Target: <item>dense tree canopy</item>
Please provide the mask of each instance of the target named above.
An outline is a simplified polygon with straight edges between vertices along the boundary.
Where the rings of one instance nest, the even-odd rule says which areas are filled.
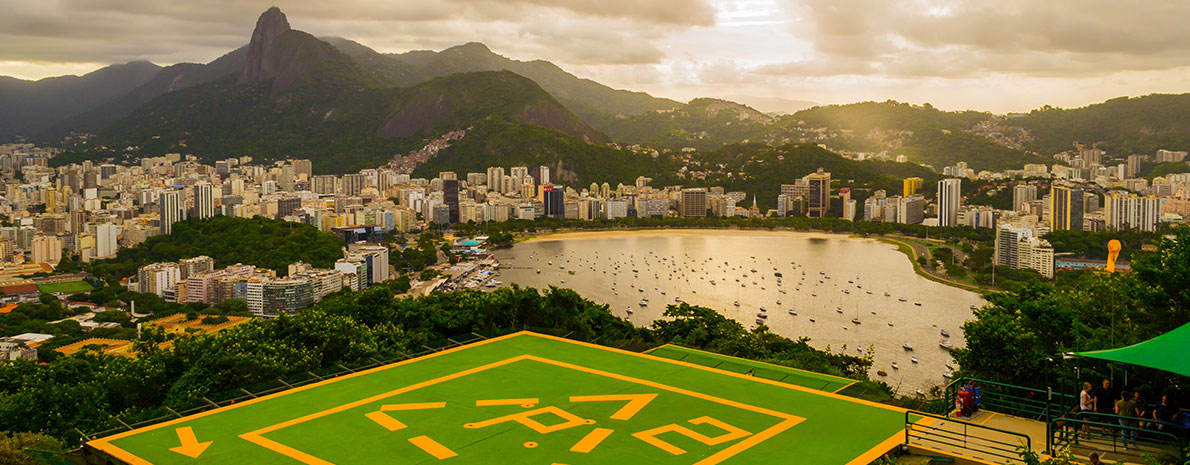
[[[462,291],[411,298],[393,297],[408,289],[408,280],[392,280],[361,291],[334,293],[311,308],[270,320],[254,320],[211,335],[173,337],[173,347],[158,347],[170,337],[159,331],[141,331],[137,344],[138,358],[81,353],[44,364],[19,361],[0,365],[0,425],[13,431],[40,431],[71,442],[79,439],[73,428],[96,432],[118,426],[115,415],[129,422],[166,415],[165,406],[179,411],[203,404],[202,398],[222,399],[243,394],[237,389],[279,385],[277,379],[307,378],[310,371],[339,370],[338,365],[357,366],[417,352],[448,337],[475,332],[497,332],[531,327],[568,334],[572,338],[610,345],[656,345],[671,342],[861,379],[871,363],[869,359],[814,350],[803,340],[790,340],[759,328],[753,332],[711,310],[687,305],[671,306],[665,315],[673,320],[655,323],[652,328],[639,328],[611,314],[607,306],[588,301],[571,290],[552,288],[540,292],[534,289],[502,288],[492,292]]]
[[[1147,340],[1190,322],[1190,226],[1174,229],[1174,239],[1162,238],[1155,252],[1133,251],[1132,272],[1108,274],[1100,270],[1086,270],[1061,273],[1054,284],[1035,282],[1024,286],[1015,292],[987,295],[988,304],[975,312],[976,319],[963,325],[968,346],[952,351],[964,374],[990,380],[1037,387],[1048,381],[1056,389],[1063,385],[1071,393],[1075,382],[1115,375],[1117,383],[1127,379],[1129,387],[1148,391],[1150,398],[1169,389],[1187,385],[1187,378],[1146,368],[1088,360],[1064,360],[1063,353],[1122,347]]]
[[[305,261],[317,267],[328,268],[342,255],[340,240],[311,226],[260,217],[249,218],[215,217],[207,220],[191,219],[174,224],[170,235],[152,237],[135,247],[121,249],[115,258],[91,263],[89,271],[111,282],[133,275],[138,267],[151,263],[176,260],[204,255],[215,258],[217,268],[239,263],[272,269],[282,275],[286,274],[288,265],[298,261]]]

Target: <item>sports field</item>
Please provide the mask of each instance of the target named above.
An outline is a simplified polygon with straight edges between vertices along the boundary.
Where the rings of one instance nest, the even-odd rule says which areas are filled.
[[[574,465],[623,464],[867,464],[902,441],[905,411],[823,391],[666,358],[632,353],[531,333],[517,333],[314,384],[93,441],[90,446],[132,464],[429,464],[433,463]]]
[[[38,285],[38,291],[47,293],[66,292],[88,292],[94,290],[94,287],[85,281],[78,281],[74,282],[69,282],[52,284]]]

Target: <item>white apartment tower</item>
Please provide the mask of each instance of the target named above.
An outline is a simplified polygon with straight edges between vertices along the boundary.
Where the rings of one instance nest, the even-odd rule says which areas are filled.
[[[158,200],[159,212],[160,233],[163,235],[169,235],[172,231],[172,225],[182,219],[181,196],[179,192],[173,191],[161,193]]]
[[[939,181],[937,194],[939,226],[956,226],[958,222],[958,212],[961,200],[961,179],[957,178],[949,178]]]
[[[206,219],[214,216],[213,186],[208,183],[200,183],[193,186],[194,213],[196,218],[201,219]]]

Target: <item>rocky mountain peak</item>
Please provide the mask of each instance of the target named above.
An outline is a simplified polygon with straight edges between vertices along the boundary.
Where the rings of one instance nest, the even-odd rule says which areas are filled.
[[[282,35],[291,30],[290,26],[285,15],[279,8],[274,6],[265,11],[258,19],[249,44],[245,61],[238,80],[240,84],[270,79],[276,76],[280,68],[281,59],[278,44]]]

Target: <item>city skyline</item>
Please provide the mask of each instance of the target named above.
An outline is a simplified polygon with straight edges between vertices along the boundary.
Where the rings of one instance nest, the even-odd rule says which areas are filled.
[[[445,0],[419,3],[416,8],[359,1],[332,6],[297,0],[280,4],[302,28],[318,36],[344,36],[384,52],[445,48],[473,41],[484,42],[497,53],[517,60],[549,60],[576,74],[608,85],[681,100],[706,96],[736,100],[765,111],[794,108],[803,100],[822,104],[891,99],[930,104],[947,109],[974,109],[998,112],[1026,111],[1043,105],[1082,106],[1118,96],[1181,92],[1190,87],[1187,33],[1175,23],[1190,13],[1190,5],[1173,2],[1118,3],[1061,1],[1038,5],[1016,1],[993,8],[969,1],[923,1],[906,4],[854,1],[841,4],[811,0],[673,0],[644,4],[628,1],[585,3],[526,0],[505,4],[474,0]],[[162,65],[183,62],[208,62],[241,45],[256,16],[272,2],[200,2],[184,6],[123,2],[118,5],[74,4],[70,2],[35,4],[3,0],[8,15],[0,34],[7,46],[0,54],[0,74],[33,79],[66,74],[82,74],[110,64],[146,59]]]

